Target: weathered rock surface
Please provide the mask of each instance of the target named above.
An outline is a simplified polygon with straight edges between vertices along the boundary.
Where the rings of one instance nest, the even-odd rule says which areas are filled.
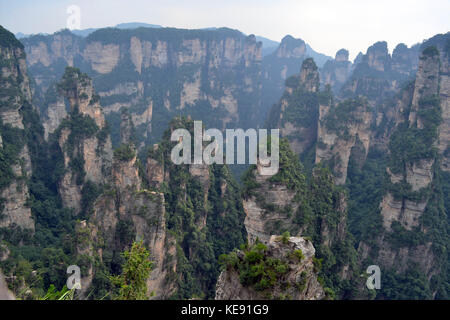
[[[261,186],[258,190],[259,197],[255,196],[243,200],[243,205],[246,216],[244,223],[247,231],[248,243],[254,243],[257,239],[264,243],[268,243],[271,236],[271,232],[276,225],[278,229],[292,229],[293,223],[293,217],[288,215],[284,209],[288,207],[295,213],[299,205],[294,199],[296,194],[294,191],[290,190],[283,184],[274,184],[267,181],[271,176],[256,174],[256,182]],[[301,229],[298,228],[294,235],[299,235]],[[264,207],[264,203],[270,204],[270,209]]]
[[[337,93],[349,78],[351,72],[352,64],[348,59],[349,53],[346,49],[341,49],[336,52],[335,59],[327,61],[323,67],[320,71],[321,85],[330,85],[333,90],[333,92]]]
[[[280,298],[296,300],[319,300],[325,298],[325,294],[321,285],[317,280],[317,274],[314,270],[313,260],[315,250],[311,242],[300,237],[290,237],[287,243],[282,243],[280,236],[271,236],[267,244],[268,248],[266,255],[271,258],[278,259],[288,264],[288,271],[274,287],[263,291],[258,291],[251,287],[242,285],[239,279],[239,271],[234,268],[228,268],[221,273],[218,279],[216,287],[216,300],[254,300],[273,299]],[[300,262],[296,259],[290,259],[290,254],[296,250],[301,250],[304,257]],[[243,253],[238,251],[237,255],[240,261],[243,259]]]
[[[59,184],[59,192],[65,206],[70,208],[74,208],[77,213],[80,209],[81,203],[81,194],[82,186],[85,181],[90,181],[97,184],[105,182],[107,178],[106,176],[112,160],[112,149],[110,137],[107,133],[100,137],[98,133],[105,129],[106,124],[102,109],[96,96],[92,84],[92,80],[76,69],[67,69],[60,86],[61,86],[60,93],[69,101],[71,113],[66,119],[70,122],[73,112],[93,120],[97,128],[97,132],[88,137],[85,136],[68,139],[72,136],[79,135],[79,132],[74,132],[69,128],[60,125],[58,143],[63,153],[66,171]],[[71,166],[75,158],[82,162],[83,178],[79,178],[80,172],[75,172]]]
[[[222,126],[231,121],[246,127],[257,114],[256,109],[259,103],[260,87],[258,79],[260,74],[261,54],[261,43],[257,42],[254,36],[245,36],[240,32],[228,29],[210,30],[144,29],[144,32],[102,29],[85,38],[76,37],[67,30],[47,36],[23,38],[31,72],[37,80],[37,91],[43,98],[48,87],[63,72],[60,65],[61,59],[71,66],[80,67],[94,79],[106,114],[119,113],[121,108],[129,108],[139,136],[139,142],[149,140],[158,141],[169,119],[178,114],[179,110],[189,108],[189,113],[198,113],[197,109],[202,107],[201,116],[202,120],[211,121],[203,109],[207,108],[211,112],[220,112],[224,114],[221,118]],[[160,113],[167,113],[171,116],[159,118],[155,124],[153,117],[154,110]],[[50,75],[42,72],[42,66],[56,69],[55,74]],[[122,35],[104,41],[105,37],[109,37],[108,32],[117,32]],[[124,78],[117,76],[118,73],[128,75]],[[160,88],[162,82],[166,83],[164,90]],[[230,84],[229,77],[236,79]],[[248,95],[255,98],[249,100]],[[160,123],[163,118],[166,123]]]
[[[120,252],[129,245],[127,238],[123,239],[124,226],[129,225],[133,241],[143,241],[144,245],[149,249],[153,263],[153,268],[147,283],[149,292],[154,292],[154,298],[160,299],[169,297],[175,289],[174,283],[166,280],[170,273],[176,273],[176,260],[169,257],[174,257],[176,253],[175,240],[166,230],[164,194],[158,192],[142,189],[142,181],[136,163],[136,155],[132,159],[128,160],[115,159],[112,166],[111,179],[112,189],[107,191],[96,200],[93,210],[93,214],[89,221],[95,231],[90,232],[93,243],[99,243],[100,239],[103,243],[102,251],[116,251]]]
[[[330,114],[335,109],[344,107],[341,105],[333,106],[322,104],[319,107],[319,119],[317,136],[319,142],[316,148],[315,164],[323,161],[329,162],[335,176],[335,182],[340,185],[346,182],[347,173],[350,156],[354,147],[360,144],[362,148],[359,162],[362,167],[370,147],[372,114],[368,109],[364,101],[359,101],[352,105],[355,107],[348,111],[350,114],[345,115],[347,119],[341,119],[333,118],[334,116]],[[327,120],[330,121],[342,122],[345,127],[345,132],[344,134],[338,130],[327,126]]]

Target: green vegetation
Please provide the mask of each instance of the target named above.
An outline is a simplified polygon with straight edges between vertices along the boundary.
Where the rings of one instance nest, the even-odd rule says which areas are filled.
[[[23,49],[24,47],[22,43],[18,40],[16,38],[13,33],[12,33],[4,28],[4,27],[0,25],[0,46],[3,47],[17,47]]]
[[[25,145],[26,141],[25,132],[8,124],[4,125],[0,118],[0,135],[2,139],[2,147],[0,147],[0,190],[2,190],[10,184],[15,177],[15,175],[12,169],[12,165],[19,164],[19,155]]]
[[[422,51],[422,55],[426,57],[428,56],[431,57],[435,56],[439,56],[439,50],[434,46],[430,46],[428,47]]]
[[[69,134],[63,148],[67,153],[70,159],[69,166],[76,177],[77,184],[79,185],[83,184],[85,175],[84,168],[84,159],[82,153],[82,142],[86,139],[95,136],[99,129],[94,120],[89,116],[79,113],[76,108],[74,111],[70,113],[69,117],[65,118],[55,132],[55,138],[59,138],[63,130],[69,130]]]
[[[40,300],[74,300],[75,290],[75,288],[74,288],[70,290],[65,286],[60,290],[62,291],[57,291],[57,290],[54,285],[51,285],[44,296],[39,299]]]
[[[284,262],[279,259],[273,258],[267,255],[267,246],[259,242],[245,249],[243,253],[243,258],[239,258],[234,251],[228,255],[220,255],[220,263],[227,268],[234,268],[239,274],[240,283],[245,286],[252,286],[257,291],[263,291],[274,287],[289,270],[289,266]]]
[[[297,83],[297,87],[293,90],[292,94],[284,94],[282,99],[286,99],[288,107],[286,109],[283,115],[282,125],[288,122],[292,123],[295,127],[308,127],[317,123],[319,112],[318,95],[315,93],[306,91],[301,85],[300,87]],[[294,83],[299,81],[294,79],[289,79],[285,81],[288,83],[292,82]]]
[[[287,244],[289,242],[290,234],[288,231],[285,231],[282,235],[281,240],[283,244]]]
[[[377,296],[378,299],[408,300],[429,300],[432,296],[432,292],[428,281],[423,273],[413,266],[409,268],[406,272],[400,274],[395,272],[394,270],[382,270],[383,275],[381,279],[381,291]]]
[[[61,81],[57,85],[57,89],[65,95],[72,97],[78,97],[78,91],[79,86],[87,85],[90,80],[87,74],[83,73],[77,68],[67,66]],[[84,92],[80,94],[79,98],[82,99],[83,93],[87,99],[87,96]],[[76,96],[72,96],[72,94],[75,95]]]
[[[268,179],[273,183],[284,184],[290,189],[297,191],[301,191],[304,190],[306,183],[305,177],[303,172],[303,168],[302,164],[298,161],[297,157],[291,149],[290,149],[288,140],[286,138],[282,138],[279,142],[279,169],[278,173]]]
[[[122,145],[115,149],[114,152],[114,158],[120,161],[129,161],[133,159],[136,155],[136,153],[134,145],[130,144],[122,144]]]
[[[389,149],[392,150],[389,165],[393,173],[402,173],[404,170],[404,165],[425,159],[432,159],[436,157],[437,153],[435,146],[433,146],[433,142],[437,137],[437,128],[440,123],[440,108],[438,104],[431,107],[428,114],[425,110],[420,112],[418,115],[424,122],[424,126],[421,130],[415,126],[410,127],[407,123],[401,124],[390,138]]]
[[[330,107],[330,110],[324,120],[324,124],[328,130],[333,131],[340,137],[345,139],[349,139],[350,137],[348,130],[350,125],[358,123],[363,121],[357,117],[357,111],[366,111],[366,107],[367,103],[363,98],[357,98],[355,99],[347,99],[335,106]]]
[[[304,258],[304,257],[303,253],[301,249],[298,249],[293,251],[293,255],[297,258],[298,262],[301,262]]]
[[[296,235],[301,227],[302,232],[301,236],[310,238],[316,250],[316,257],[322,261],[323,266],[320,270],[320,275],[324,286],[335,293],[337,297],[354,295],[356,284],[348,280],[342,280],[338,275],[341,269],[347,265],[357,273],[357,256],[353,240],[350,234],[345,232],[338,236],[338,230],[343,227],[347,214],[343,201],[346,197],[346,192],[340,187],[335,186],[331,172],[328,168],[320,165],[315,167],[312,171],[311,176],[307,178],[306,174],[297,156],[290,149],[287,140],[283,138],[280,142],[280,168],[277,174],[268,179],[270,183],[284,185],[296,193],[293,201],[298,207],[296,211],[290,213],[283,208],[271,206],[265,202],[264,196],[259,193],[261,191],[255,181],[255,173],[246,172],[244,180],[244,196],[249,197],[253,196],[260,207],[265,209],[267,215],[271,215],[275,212],[292,217],[286,222],[276,221],[271,225],[265,225],[269,234],[280,234],[287,232]],[[325,242],[329,239],[333,239],[326,246]],[[285,233],[284,240],[289,234]]]
[[[418,121],[395,124],[385,115],[380,124],[373,122],[378,143],[389,137],[389,151],[371,148],[363,161],[358,144],[352,149],[346,186],[335,187],[332,173],[325,165],[332,167],[341,159],[333,158],[329,163],[313,166],[315,148],[327,147],[320,139],[301,154],[303,166],[285,138],[280,141],[280,171],[267,181],[270,187],[286,187],[295,194],[294,200],[285,206],[268,203],[255,176],[255,165],[244,174],[242,189],[233,179],[227,166],[213,165],[199,178],[192,175],[189,166],[174,166],[169,159],[171,147],[170,130],[164,131],[175,114],[203,120],[207,127],[222,127],[222,121],[229,113],[222,104],[214,108],[209,100],[199,100],[178,110],[184,83],[194,81],[194,74],[200,74],[201,92],[219,101],[229,87],[238,105],[236,116],[228,125],[246,127],[256,122],[259,90],[249,91],[248,78],[253,82],[251,90],[259,86],[259,65],[209,68],[210,63],[176,66],[172,60],[175,52],[181,52],[183,40],[199,38],[209,46],[228,37],[243,42],[243,35],[235,30],[221,29],[217,31],[164,29],[140,29],[133,30],[103,29],[91,34],[85,41],[73,36],[74,45],[83,46],[94,41],[127,45],[132,36],[154,43],[158,40],[168,42],[169,61],[164,70],[154,65],[139,74],[130,58],[125,58],[108,74],[99,74],[77,56],[73,61],[92,75],[96,87],[102,91],[114,89],[118,84],[144,82],[143,90],[129,95],[105,96],[93,95],[89,103],[113,104],[133,101],[130,112],[140,115],[153,103],[153,116],[150,131],[146,123],[136,126],[136,135],[147,145],[163,137],[158,150],[149,154],[163,165],[169,180],[151,189],[164,193],[167,229],[176,242],[176,254],[168,259],[177,259],[177,273],[168,275],[168,281],[175,281],[177,288],[172,299],[213,298],[221,263],[238,271],[241,283],[263,292],[281,283],[289,267],[285,262],[268,257],[266,245],[243,246],[241,252],[233,250],[246,242],[242,200],[253,197],[268,215],[276,213],[287,218],[288,223],[276,222],[267,229],[281,235],[280,241],[287,244],[290,234],[308,237],[317,249],[313,264],[328,298],[357,298],[359,268],[355,249],[361,241],[369,246],[368,257],[361,265],[376,259],[380,233],[393,251],[432,243],[433,267],[438,271],[429,281],[426,274],[415,265],[400,273],[395,270],[383,270],[382,289],[376,297],[380,299],[449,299],[448,209],[450,205],[450,175],[439,168],[441,158],[436,149],[438,126],[443,122],[438,94],[421,97],[417,110],[404,109],[405,121],[414,110]],[[109,128],[100,129],[92,118],[80,114],[76,106],[46,143],[39,116],[20,89],[24,75],[0,78],[0,110],[19,110],[25,129],[15,128],[0,121],[0,192],[16,179],[21,187],[28,186],[30,194],[27,204],[31,209],[36,228],[34,235],[14,225],[0,230],[1,249],[8,246],[9,258],[0,262],[2,273],[15,276],[9,284],[20,298],[73,299],[73,292],[65,288],[66,266],[76,261],[85,270],[91,263],[96,268],[89,298],[148,299],[145,283],[151,269],[148,251],[141,244],[133,243],[137,235],[131,220],[120,220],[115,229],[115,250],[105,249],[101,259],[77,254],[76,245],[89,243],[89,232],[74,230],[79,220],[88,220],[92,213],[94,203],[100,194],[118,195],[115,189],[85,181],[84,162],[82,155],[83,141],[88,138],[97,137],[100,153],[108,138]],[[364,99],[354,97],[361,94],[375,101],[382,102],[393,80],[402,81],[406,77],[392,70],[388,60],[383,61],[386,71],[371,69],[366,58],[355,67],[350,83],[353,90],[342,95],[352,97],[335,105],[329,87],[318,93],[307,92],[300,84],[299,76],[288,76],[298,69],[298,59],[278,59],[278,66],[266,64],[263,70],[281,77],[278,67],[287,66],[285,86],[293,91],[282,96],[288,103],[281,122],[317,131],[319,103],[331,106],[324,125],[343,139],[350,138],[347,126],[360,121],[354,111],[370,112]],[[77,68],[67,67],[63,58],[46,67],[39,62],[29,68],[49,90],[45,93],[30,78],[36,92],[34,99],[43,114],[49,104],[56,101],[58,91],[68,98],[88,99],[88,95],[80,88],[91,80]],[[398,222],[392,223],[390,232],[383,230],[379,204],[387,191],[400,201],[428,201],[417,227],[409,230]],[[70,157],[69,165],[82,191],[81,212],[75,216],[73,211],[63,207],[57,188],[65,169],[63,156],[64,152]],[[391,183],[385,169],[404,178],[408,168],[423,160],[434,162],[432,184],[415,192],[405,180]],[[128,161],[138,155],[131,145],[120,145],[118,131],[121,112],[107,115],[111,126],[115,160]],[[444,34],[423,45],[422,59],[438,56]],[[0,47],[5,48],[24,48],[14,35],[0,26]],[[25,144],[31,153],[32,176],[25,175],[23,158],[18,157]],[[279,128],[281,103],[273,107],[268,124]],[[192,122],[180,117],[170,123],[171,129],[185,127],[192,131]],[[1,58],[0,66],[20,70],[17,59]],[[51,37],[34,36],[24,42],[51,44]],[[302,262],[305,257],[300,249],[289,254],[290,261]],[[306,288],[306,274],[302,274],[296,286],[300,291]],[[267,88],[262,99],[278,94],[279,88]],[[58,142],[65,130],[70,132],[61,151]],[[378,43],[369,50],[387,50],[385,43]],[[376,104],[374,112],[386,114],[385,106]],[[351,278],[343,280],[341,276],[345,266]],[[313,69],[317,68],[310,58],[303,64]],[[14,174],[13,165],[21,167],[22,174]],[[444,52],[449,53],[450,42],[445,39]],[[63,80],[55,86],[54,79],[60,76]],[[143,175],[143,165],[138,161],[139,172]],[[71,31],[65,30],[58,34],[69,36]],[[411,82],[406,90],[414,90]],[[102,238],[97,245],[103,248]]]
[[[170,141],[171,130],[179,128],[185,128],[192,132],[193,128],[193,121],[182,118],[176,118],[169,124],[172,129],[166,131],[162,140],[159,144],[157,151],[151,150],[148,154],[164,165],[164,169],[170,177],[169,181],[161,186],[160,191],[164,192],[167,226],[169,231],[176,238],[177,246],[177,252],[176,256],[178,273],[174,277],[179,289],[172,297],[178,299],[184,299],[194,297],[210,298],[214,296],[215,284],[220,271],[218,258],[221,254],[229,252],[246,242],[246,236],[243,222],[245,217],[240,198],[240,190],[226,165],[212,165],[205,173],[209,188],[205,189],[205,185],[196,177],[192,176],[189,172],[189,165],[174,165],[170,158],[170,153],[175,143]]]

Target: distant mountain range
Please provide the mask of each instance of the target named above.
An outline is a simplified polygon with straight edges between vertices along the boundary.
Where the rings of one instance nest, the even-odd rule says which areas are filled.
[[[263,46],[262,51],[262,55],[266,56],[270,54],[275,51],[280,44],[280,42],[272,40],[262,36],[256,36],[256,40],[262,42]],[[130,22],[128,23],[121,23],[114,26],[112,28],[125,29],[133,29],[142,27],[149,28],[164,28],[160,25],[137,22]],[[309,55],[314,58],[318,65],[323,65],[327,60],[331,60],[333,58],[320,53],[315,51],[307,44],[307,50]],[[88,29],[75,30],[71,30],[72,33],[82,37],[86,37],[93,32],[103,28],[86,28]],[[31,36],[31,34],[25,34],[21,32],[15,34],[16,38],[20,39],[25,38]],[[214,30],[219,28],[213,27],[203,28],[205,30]],[[42,35],[49,35],[46,33],[42,33]]]
[[[159,25],[145,23],[137,22],[130,22],[128,23],[121,23],[114,26],[113,28],[124,29],[133,29],[141,27],[152,28],[163,28],[163,26]],[[85,37],[97,30],[103,28],[86,28],[88,29],[75,30],[71,30],[72,33],[79,36]],[[15,34],[16,38],[20,39],[23,38],[31,36],[29,35],[31,34],[26,34],[19,32]],[[44,35],[49,35],[46,33],[41,33]]]

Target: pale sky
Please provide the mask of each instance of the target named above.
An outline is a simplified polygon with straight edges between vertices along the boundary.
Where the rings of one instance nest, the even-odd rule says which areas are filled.
[[[171,27],[185,28],[226,27],[237,29],[247,34],[254,34],[278,41],[288,34],[306,41],[314,50],[332,56],[341,48],[349,49],[351,60],[361,51],[365,52],[368,46],[377,41],[383,40],[387,41],[390,52],[400,41],[410,46],[436,34],[450,31],[450,0],[444,0],[344,0],[340,1],[324,0],[191,0],[187,1],[167,0],[37,0],[0,0],[0,24],[14,33],[52,33],[65,27],[68,16],[66,8],[70,5],[78,5],[81,10],[81,28],[102,27],[111,26],[125,22],[142,22]]]

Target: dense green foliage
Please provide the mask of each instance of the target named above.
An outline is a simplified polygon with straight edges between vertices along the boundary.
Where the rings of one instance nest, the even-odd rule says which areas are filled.
[[[382,269],[382,288],[376,295],[376,299],[446,299],[448,295],[448,254],[447,249],[449,245],[448,230],[448,205],[445,194],[448,190],[446,176],[439,168],[440,160],[436,146],[438,135],[438,128],[442,121],[440,99],[437,94],[426,95],[419,90],[421,96],[416,106],[411,101],[400,116],[404,118],[396,126],[385,117],[374,129],[377,137],[381,137],[391,131],[388,143],[388,152],[372,147],[362,167],[355,153],[350,159],[347,184],[350,192],[349,211],[349,226],[358,243],[363,243],[368,246],[367,258],[361,264],[372,264],[384,258],[378,256],[379,249],[390,250],[398,254],[408,252],[413,256],[425,246],[432,245],[433,267],[439,272],[432,276],[431,282],[426,278],[423,268],[416,263],[422,259],[430,259],[425,257],[411,258],[407,262],[411,265],[404,271],[400,272],[396,269],[404,266],[397,266],[397,261],[393,261],[393,267]],[[423,213],[417,221],[417,226],[407,228],[403,222],[393,220],[389,230],[383,229],[379,203],[388,192],[396,201],[402,204],[401,211],[406,210],[407,203],[426,205]],[[433,179],[429,185],[414,191],[407,179],[417,164],[420,168],[425,163],[431,163]],[[410,81],[395,99],[386,101],[386,105],[391,108],[395,107],[395,102],[407,96],[413,97],[414,83]],[[420,59],[425,60],[439,53],[435,47],[427,47]],[[385,168],[399,180],[393,183]]]
[[[94,136],[98,132],[98,128],[92,118],[81,115],[76,108],[61,124],[55,134],[51,135],[48,142],[43,139],[44,131],[38,114],[26,99],[19,110],[23,118],[24,130],[15,129],[8,126],[1,127],[4,144],[4,148],[0,148],[2,153],[2,163],[10,165],[18,161],[17,154],[25,143],[28,148],[31,159],[32,175],[25,180],[31,193],[27,204],[31,209],[32,215],[35,222],[35,230],[33,234],[16,226],[7,229],[3,228],[0,233],[0,237],[7,245],[10,251],[9,258],[1,263],[1,268],[6,275],[12,274],[16,276],[15,281],[8,283],[15,293],[24,298],[37,298],[42,297],[52,285],[57,288],[63,288],[67,278],[66,268],[77,260],[75,246],[75,232],[74,227],[78,218],[88,216],[94,199],[100,192],[97,186],[89,183],[82,188],[82,211],[78,217],[74,216],[72,210],[63,207],[57,188],[64,172],[64,162],[62,150],[57,142],[62,130],[66,129],[70,131],[65,146],[65,151],[71,155],[70,168],[76,174],[79,184],[83,183],[84,173],[82,159],[79,155],[79,146],[83,139]],[[5,178],[13,178],[10,171],[5,166]],[[32,294],[24,295],[28,288],[32,289]],[[78,72],[69,69],[70,73],[78,74]]]
[[[356,164],[351,156],[348,170],[347,185],[349,189],[349,203],[348,207],[349,225],[349,230],[354,236],[357,242],[364,241],[374,247],[373,241],[380,233],[382,229],[382,220],[379,205],[384,194],[386,174],[385,170],[387,161],[385,153],[379,150],[371,149],[368,155],[363,167],[359,168],[357,162]]]
[[[21,151],[25,144],[26,139],[23,130],[15,128],[8,124],[4,125],[0,118],[0,135],[2,139],[2,145],[0,148],[0,190],[8,186],[9,186],[15,175],[12,169],[12,165],[19,163],[19,155]]]
[[[88,84],[89,78],[87,74],[81,72],[79,68],[69,67],[69,66],[65,68],[65,71],[61,80],[57,85],[57,89],[65,95],[77,94],[77,90],[80,85],[84,85]]]
[[[420,110],[416,113],[422,123],[423,127],[419,128],[417,124],[410,126],[406,123],[401,124],[393,134],[390,140],[389,147],[391,151],[391,158],[389,163],[392,173],[404,173],[404,166],[423,159],[432,159],[436,157],[437,152],[436,148],[433,144],[437,137],[437,129],[441,121],[441,109],[439,103],[439,98],[436,96],[429,96],[419,101]]]

